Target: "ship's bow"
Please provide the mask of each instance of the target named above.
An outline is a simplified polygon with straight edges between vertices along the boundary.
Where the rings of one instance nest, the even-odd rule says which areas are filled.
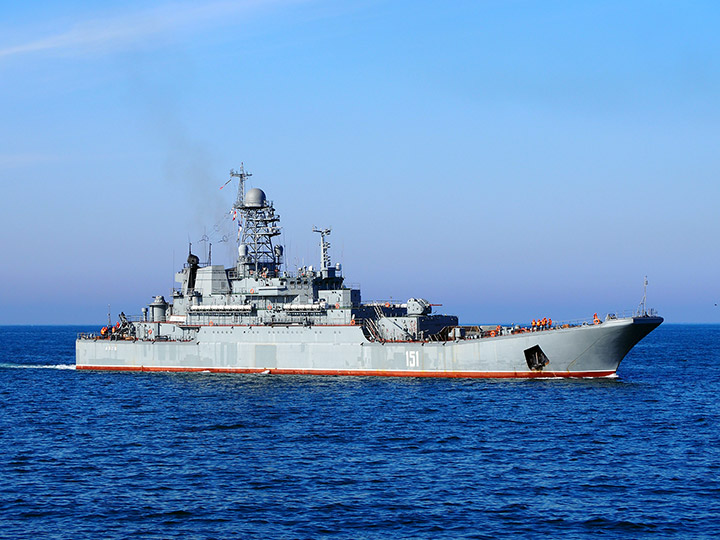
[[[656,316],[639,316],[608,320],[594,328],[597,333],[595,342],[582,354],[574,362],[573,370],[603,372],[614,374],[622,361],[632,348],[663,322],[663,318]]]

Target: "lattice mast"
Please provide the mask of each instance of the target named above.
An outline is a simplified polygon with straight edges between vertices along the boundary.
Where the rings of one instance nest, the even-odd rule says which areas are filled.
[[[239,182],[237,199],[233,207],[239,215],[238,222],[240,242],[238,248],[238,259],[237,266],[239,274],[271,277],[279,275],[280,269],[282,263],[283,249],[281,245],[273,245],[273,238],[282,232],[278,225],[280,217],[275,212],[272,202],[268,201],[264,192],[258,188],[254,188],[245,193],[245,182],[252,173],[247,173],[242,164],[239,172],[231,170],[231,178],[238,178]]]

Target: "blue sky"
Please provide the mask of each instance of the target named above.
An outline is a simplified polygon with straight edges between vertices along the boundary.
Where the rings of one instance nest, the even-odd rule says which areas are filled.
[[[213,240],[213,261],[231,264],[232,232],[222,213],[232,204],[233,191],[217,189],[241,162],[253,173],[252,186],[263,187],[281,215],[289,266],[318,263],[319,251],[312,226],[333,226],[331,258],[343,263],[348,282],[362,285],[364,300],[424,296],[465,322],[524,322],[544,316],[565,320],[637,307],[647,274],[649,303],[671,322],[720,322],[719,240],[720,162],[720,7],[716,2],[330,1],[295,1],[3,3],[0,21],[0,234],[3,250],[0,324],[102,323],[108,309],[136,314],[156,294],[168,294],[191,240],[202,254],[204,235]]]

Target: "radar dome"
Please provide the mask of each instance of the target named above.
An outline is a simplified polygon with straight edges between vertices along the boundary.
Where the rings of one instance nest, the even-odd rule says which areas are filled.
[[[261,208],[265,206],[266,199],[266,195],[261,189],[257,188],[252,188],[246,193],[244,201],[244,205],[247,207],[257,208]]]

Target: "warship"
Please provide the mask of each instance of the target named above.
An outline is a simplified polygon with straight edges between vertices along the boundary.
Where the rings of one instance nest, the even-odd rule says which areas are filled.
[[[170,301],[159,295],[135,317],[120,313],[118,324],[103,327],[99,332],[79,334],[76,341],[76,369],[100,370],[169,371],[323,375],[509,378],[614,377],[622,359],[637,343],[664,321],[645,305],[645,297],[636,311],[628,315],[609,314],[580,322],[561,324],[545,320],[526,325],[460,325],[456,316],[434,313],[432,304],[424,298],[410,298],[406,302],[384,301],[362,302],[360,287],[346,286],[341,263],[331,264],[329,236],[331,229],[313,228],[320,238],[320,267],[303,266],[291,272],[284,269],[284,248],[276,241],[281,232],[279,216],[261,188],[244,189],[249,175],[242,166],[239,171],[230,170],[230,181],[238,180],[237,197],[231,210],[238,227],[237,263],[231,267],[204,263],[190,250],[185,266],[178,272]]]

